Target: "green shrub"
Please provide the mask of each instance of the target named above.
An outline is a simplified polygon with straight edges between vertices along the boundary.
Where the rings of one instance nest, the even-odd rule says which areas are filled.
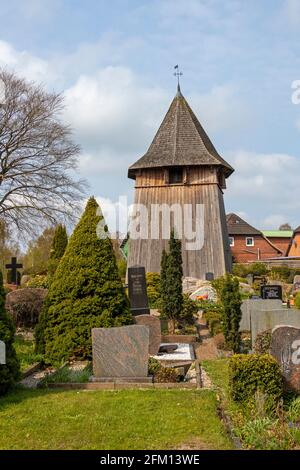
[[[198,306],[196,302],[190,298],[188,294],[183,294],[183,300],[182,307],[178,320],[179,325],[184,328],[188,325],[193,325],[194,323],[194,315],[196,315],[198,311]]]
[[[292,270],[287,266],[276,266],[272,267],[270,272],[269,274],[269,278],[273,280],[278,280],[283,282],[287,282],[289,281],[291,277],[291,272],[292,274],[292,278],[294,275],[294,271]]]
[[[219,307],[218,311],[217,309],[213,310],[209,310],[204,313],[203,316],[207,323],[207,325],[211,335],[214,336],[218,334],[223,332],[223,324],[222,326],[223,313],[221,309]]]
[[[202,300],[200,301],[196,301],[197,303],[198,310],[202,310],[205,314],[206,311],[217,311],[222,310],[222,304],[218,302],[214,302],[206,300]]]
[[[49,285],[48,275],[36,275],[34,277],[33,275],[27,283],[26,282],[26,287],[31,288],[40,288],[47,289]]]
[[[177,382],[179,377],[177,372],[175,368],[167,367],[161,367],[154,375],[154,382],[163,383],[172,383]]]
[[[149,303],[150,308],[159,308],[160,304],[160,299],[161,295],[160,292],[160,274],[155,272],[149,272],[147,273],[146,274],[146,278],[147,292]]]
[[[155,375],[162,367],[161,363],[156,359],[152,357],[149,357],[148,364],[148,371],[149,375]]]
[[[14,340],[15,329],[13,322],[11,318],[7,313],[5,309],[5,293],[3,285],[3,278],[0,270],[0,340],[5,343],[6,355],[6,364],[0,364],[0,396],[8,392],[10,388],[14,385],[19,378],[20,372],[20,367],[13,344]]]
[[[248,265],[244,264],[234,263],[232,269],[232,274],[239,277],[244,278],[248,275]]]
[[[110,238],[100,231],[104,223],[103,216],[99,214],[99,206],[94,198],[90,198],[85,210],[70,239],[64,255],[61,260],[53,277],[49,290],[35,334],[36,338],[37,352],[43,353],[45,350],[45,360],[54,364],[72,358],[77,358],[81,359],[90,358],[92,354],[91,333],[92,328],[120,326],[132,323],[128,299],[125,294],[119,274],[115,256]]]
[[[258,276],[263,276],[267,275],[269,270],[266,264],[260,262],[256,262],[248,265],[248,274],[252,274]]]
[[[294,301],[295,305],[296,308],[300,309],[300,292],[298,292],[295,297]]]
[[[229,382],[231,395],[234,401],[240,402],[244,402],[254,397],[257,391],[259,391],[263,393],[273,401],[277,401],[281,398],[283,390],[283,381],[279,365],[273,357],[267,354],[263,355],[253,354],[248,355],[238,354],[231,357],[229,364]]]
[[[259,262],[254,262],[256,263],[246,264],[242,264],[234,263],[233,265],[232,274],[235,276],[242,277],[240,278],[245,278],[250,274],[259,276],[263,276],[268,274],[268,268],[266,264]]]
[[[270,350],[271,338],[271,330],[267,330],[260,333],[256,336],[256,338],[253,349],[256,354],[268,354]]]

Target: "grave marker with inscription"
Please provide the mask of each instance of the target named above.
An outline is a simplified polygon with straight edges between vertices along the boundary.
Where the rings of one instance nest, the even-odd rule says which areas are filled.
[[[261,286],[261,295],[262,299],[266,299],[270,300],[272,299],[279,300],[277,299],[282,300],[282,286],[280,285],[265,285]]]
[[[128,268],[128,290],[131,308],[132,314],[135,315],[139,315],[150,314],[147,292],[146,283],[145,268],[142,266],[136,266]]]

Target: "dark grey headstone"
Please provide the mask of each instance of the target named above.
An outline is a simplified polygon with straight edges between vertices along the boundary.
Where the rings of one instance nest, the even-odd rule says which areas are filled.
[[[263,285],[265,286],[261,286],[261,295],[262,299],[266,299],[270,300],[272,299],[279,300],[277,299],[282,300],[282,286],[280,285]]]
[[[130,302],[131,310],[133,315],[139,315],[150,314],[150,311],[148,301],[146,283],[145,268],[142,266],[136,266],[128,268],[128,291]]]
[[[295,391],[300,391],[300,328],[285,325],[274,327],[272,332],[270,352],[280,365],[286,386]]]
[[[210,272],[207,272],[205,275],[205,279],[206,281],[210,281],[210,282],[214,280],[214,273]]]

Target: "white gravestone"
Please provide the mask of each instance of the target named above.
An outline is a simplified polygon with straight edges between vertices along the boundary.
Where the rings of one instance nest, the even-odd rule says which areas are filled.
[[[4,342],[0,340],[0,364],[5,365],[6,363],[6,347]]]

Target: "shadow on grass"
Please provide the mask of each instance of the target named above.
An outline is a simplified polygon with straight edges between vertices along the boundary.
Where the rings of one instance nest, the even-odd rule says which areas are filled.
[[[66,393],[66,390],[62,389],[56,389],[54,390],[46,388],[29,389],[21,385],[17,385],[9,391],[6,395],[0,396],[0,412],[5,410],[7,406],[14,404],[18,404],[29,399],[33,400],[32,399],[51,394],[51,395],[61,393]]]

